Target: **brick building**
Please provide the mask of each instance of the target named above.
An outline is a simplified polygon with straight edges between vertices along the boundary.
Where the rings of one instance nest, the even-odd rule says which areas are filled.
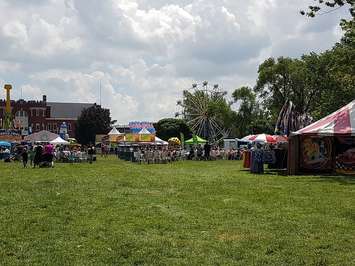
[[[75,127],[77,119],[80,115],[83,109],[91,107],[94,104],[88,103],[71,103],[47,102],[46,96],[44,95],[42,101],[26,101],[21,99],[16,101],[11,101],[12,116],[14,120],[14,126],[19,129],[21,129],[23,135],[26,135],[30,132],[34,133],[43,130],[47,130],[54,133],[59,133],[60,125],[64,122],[66,122],[68,129],[68,133],[70,137],[75,137]],[[4,120],[6,103],[4,100],[0,100],[0,129]]]

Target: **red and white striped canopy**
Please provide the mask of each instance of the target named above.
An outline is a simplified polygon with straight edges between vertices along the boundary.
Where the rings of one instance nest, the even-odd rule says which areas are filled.
[[[288,141],[287,137],[283,136],[273,135],[263,134],[259,134],[257,135],[249,135],[241,139],[243,141],[257,142],[270,143],[279,143],[286,142]]]
[[[313,135],[321,135],[325,136],[342,135],[355,135],[355,100],[350,103],[337,111],[314,123],[292,134],[297,135],[302,134]]]

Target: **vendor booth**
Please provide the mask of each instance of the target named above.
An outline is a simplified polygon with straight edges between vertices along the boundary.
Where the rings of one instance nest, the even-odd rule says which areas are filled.
[[[124,137],[125,134],[118,131],[117,128],[113,127],[111,131],[108,134],[110,144],[111,143],[116,143],[121,141],[125,138]]]
[[[326,172],[330,173],[355,174],[355,101],[353,101],[339,110],[316,122],[296,132],[292,133],[289,139],[288,172],[290,175],[302,173],[319,173]]]

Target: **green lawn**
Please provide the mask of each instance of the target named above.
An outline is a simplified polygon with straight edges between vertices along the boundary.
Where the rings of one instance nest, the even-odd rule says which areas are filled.
[[[242,170],[239,162],[220,161],[216,162],[181,162],[165,165],[138,165],[110,158],[93,164],[57,164],[54,169],[22,169],[18,163],[10,164],[0,163],[0,265],[296,265],[355,265],[355,178],[305,176],[290,177],[273,174],[257,176]]]

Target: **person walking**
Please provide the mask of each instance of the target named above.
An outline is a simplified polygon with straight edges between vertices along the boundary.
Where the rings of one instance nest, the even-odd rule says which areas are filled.
[[[27,168],[28,158],[28,153],[26,148],[25,147],[21,155],[22,157],[23,167],[26,168]]]

